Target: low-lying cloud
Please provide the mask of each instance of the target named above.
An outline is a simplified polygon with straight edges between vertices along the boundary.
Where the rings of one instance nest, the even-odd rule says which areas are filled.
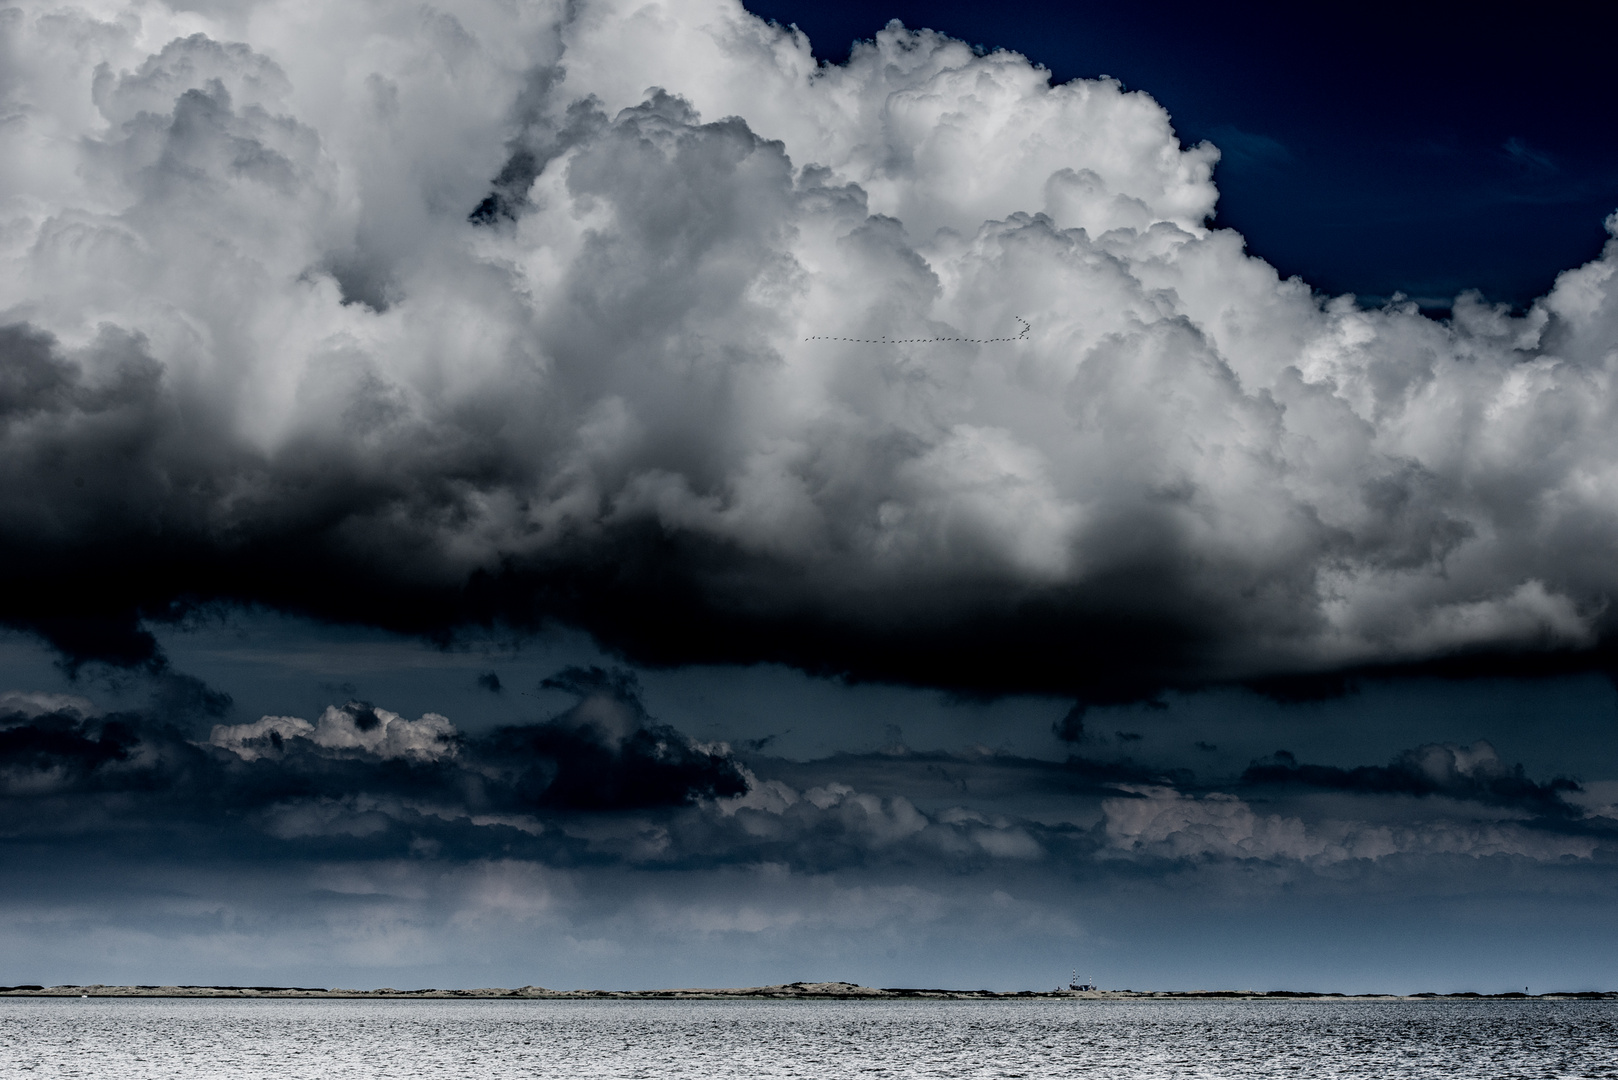
[[[172,618],[200,602],[232,600],[440,636],[471,620],[529,626],[559,618],[639,663],[773,660],[819,671],[980,691],[1047,690],[1112,701],[1211,680],[1246,680],[1491,653],[1589,660],[1612,637],[1618,246],[1517,315],[1467,294],[1441,324],[1403,302],[1372,310],[1282,279],[1212,220],[1216,148],[1181,146],[1159,105],[1106,79],[1053,86],[1028,60],[892,25],[840,67],[817,67],[803,35],[753,19],[733,0],[512,6],[465,0],[419,9],[258,3],[251,18],[113,0],[64,7],[28,0],[0,24],[0,462],[0,617],[46,636],[73,661],[160,662],[140,619]],[[825,339],[1012,338],[1030,323],[1025,340],[874,345]]]
[[[576,706],[545,722],[499,727],[478,736],[461,732],[444,716],[428,713],[414,721],[381,707],[357,701],[327,708],[317,722],[289,716],[267,716],[249,723],[214,725],[206,739],[191,739],[183,727],[142,713],[98,713],[64,696],[7,694],[0,703],[0,797],[37,812],[52,799],[135,792],[147,797],[143,813],[158,828],[177,818],[200,820],[220,810],[269,820],[269,833],[284,837],[324,832],[368,835],[403,821],[429,819],[503,825],[538,835],[548,815],[676,808],[748,792],[746,773],[723,744],[701,744],[645,715],[631,677],[598,669],[568,670],[555,680],[580,698]],[[351,819],[362,810],[370,826],[356,833]],[[15,822],[38,820],[40,813],[18,811]]]
[[[1416,795],[1442,795],[1555,815],[1575,813],[1563,797],[1582,790],[1578,782],[1560,776],[1542,784],[1527,777],[1521,765],[1507,767],[1491,744],[1483,739],[1467,747],[1453,744],[1427,744],[1401,753],[1388,766],[1362,766],[1348,769],[1297,762],[1296,756],[1282,750],[1268,760],[1254,763],[1243,773],[1242,782],[1253,785],[1286,784],[1340,791]]]
[[[697,740],[647,714],[633,676],[597,668],[569,668],[546,682],[575,696],[575,704],[546,720],[472,733],[431,712],[415,720],[361,701],[327,708],[316,721],[284,716],[213,726],[202,738],[151,713],[103,713],[65,695],[7,694],[0,700],[0,807],[10,843],[49,841],[66,853],[83,849],[184,850],[192,860],[228,859],[283,863],[325,858],[335,866],[424,857],[450,863],[512,857],[547,866],[692,870],[774,866],[796,873],[975,873],[1038,866],[1045,875],[1170,874],[1215,863],[1264,865],[1307,873],[1343,865],[1365,867],[1396,857],[1417,860],[1507,856],[1539,863],[1610,861],[1615,837],[1611,798],[1566,779],[1535,781],[1484,743],[1425,745],[1399,754],[1389,766],[1341,767],[1301,764],[1284,751],[1224,779],[1083,758],[1049,762],[986,750],[916,753],[901,746],[798,763]]]
[[[1328,867],[1353,860],[1372,862],[1396,856],[1439,857],[1515,856],[1541,862],[1555,862],[1567,858],[1588,860],[1612,841],[1608,831],[1567,832],[1514,821],[1439,817],[1389,822],[1342,817],[1308,819],[1296,814],[1267,812],[1232,794],[1188,795],[1169,788],[1141,786],[1104,803],[1105,833],[1112,853],[1178,863],[1223,859]]]

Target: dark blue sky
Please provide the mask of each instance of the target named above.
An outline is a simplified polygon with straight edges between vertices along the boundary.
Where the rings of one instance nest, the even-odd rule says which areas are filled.
[[[750,11],[805,30],[821,60],[842,62],[852,40],[869,37],[892,17],[912,28],[930,27],[982,46],[1015,50],[1048,67],[1056,80],[1109,74],[1166,106],[1184,142],[1212,139],[1222,150],[1218,224],[1242,231],[1252,252],[1323,291],[1375,298],[1401,291],[1427,302],[1442,302],[1468,287],[1519,306],[1546,292],[1558,272],[1594,258],[1606,238],[1601,221],[1618,206],[1618,146],[1609,119],[1618,113],[1618,82],[1611,78],[1611,48],[1618,16],[1598,5],[1541,4],[1492,9],[1460,4],[1279,4],[1109,3],[1018,0],[989,4],[951,0],[748,1]]]

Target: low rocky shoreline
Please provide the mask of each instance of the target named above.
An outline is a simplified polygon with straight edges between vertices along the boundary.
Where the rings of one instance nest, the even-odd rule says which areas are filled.
[[[1462,993],[1378,994],[1346,994],[1287,991],[1164,991],[1102,990],[1006,991],[896,988],[873,988],[845,982],[799,982],[761,987],[719,989],[701,988],[618,991],[590,990],[559,991],[530,985],[518,988],[375,990],[292,987],[200,986],[20,985],[0,988],[0,997],[128,998],[133,997],[188,998],[542,1000],[790,1000],[794,999],[875,1000],[931,999],[940,1000],[1363,1000],[1403,1001],[1426,1000],[1618,1000],[1618,992],[1557,992],[1533,995],[1519,992],[1499,994]]]

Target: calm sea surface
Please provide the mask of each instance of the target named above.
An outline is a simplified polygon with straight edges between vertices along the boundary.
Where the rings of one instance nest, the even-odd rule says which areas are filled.
[[[0,1076],[156,1078],[490,1078],[1031,1077],[1290,1077],[1618,1077],[1618,1002],[995,1002],[603,1002],[273,1001],[138,999],[0,999]]]

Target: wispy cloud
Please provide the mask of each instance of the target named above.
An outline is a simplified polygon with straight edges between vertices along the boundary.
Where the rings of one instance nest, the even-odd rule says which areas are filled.
[[[1554,159],[1548,154],[1533,147],[1519,137],[1511,137],[1506,140],[1502,148],[1513,162],[1536,171],[1547,173],[1556,173],[1561,171]]]

